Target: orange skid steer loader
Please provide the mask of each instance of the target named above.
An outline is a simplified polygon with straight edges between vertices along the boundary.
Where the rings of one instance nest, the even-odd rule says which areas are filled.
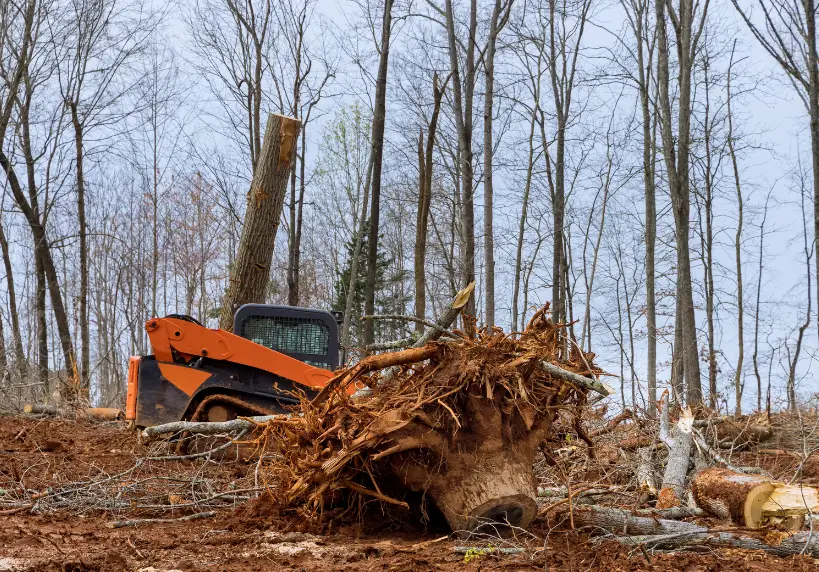
[[[257,304],[247,304],[238,309],[234,317],[233,333],[218,329],[210,329],[188,316],[175,314],[148,320],[145,325],[154,355],[130,357],[127,386],[126,419],[133,420],[137,426],[144,427],[180,420],[223,421],[244,415],[265,415],[287,412],[287,407],[297,403],[301,392],[311,399],[326,385],[339,365],[338,325],[342,314],[313,309]]]

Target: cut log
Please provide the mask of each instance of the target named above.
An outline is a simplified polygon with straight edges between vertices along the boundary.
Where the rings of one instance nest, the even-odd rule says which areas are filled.
[[[68,417],[74,415],[71,409],[63,408],[50,404],[26,404],[23,409],[24,414],[43,415],[50,415]]]
[[[803,527],[805,516],[810,512],[819,510],[819,497],[815,488],[801,485],[789,485],[775,481],[760,475],[744,474],[722,468],[709,468],[698,473],[692,481],[692,491],[698,506],[710,514],[731,521],[740,526],[754,529],[773,524],[778,524],[792,530],[799,530]]]
[[[78,418],[87,417],[93,419],[104,421],[110,421],[119,420],[124,418],[124,412],[116,408],[100,408],[72,409],[58,406],[51,404],[26,404],[23,409],[23,413],[31,415],[50,415],[63,417]]]
[[[230,282],[222,302],[219,324],[223,330],[232,331],[234,314],[241,305],[249,303],[263,303],[269,279],[275,240],[295,155],[296,143],[300,127],[299,120],[278,115],[269,114],[263,144],[255,167],[251,188],[248,194],[247,209],[235,263],[230,275]]]
[[[84,411],[90,418],[103,421],[115,421],[124,419],[124,413],[121,409],[115,408],[89,408]]]

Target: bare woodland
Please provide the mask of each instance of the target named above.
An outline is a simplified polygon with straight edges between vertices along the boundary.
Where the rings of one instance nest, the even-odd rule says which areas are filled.
[[[414,345],[423,322],[361,319],[364,315],[408,315],[433,321],[466,284],[478,284],[464,312],[489,327],[522,332],[536,309],[549,302],[553,322],[567,325],[571,339],[609,373],[620,406],[655,414],[659,395],[668,387],[672,400],[730,413],[798,407],[815,391],[812,372],[817,347],[819,199],[819,80],[814,3],[722,1],[444,0],[325,3],[313,0],[188,0],[172,5],[129,0],[4,0],[0,13],[0,165],[4,171],[0,231],[3,260],[0,312],[0,407],[14,410],[30,400],[83,397],[99,407],[119,406],[124,398],[127,357],[149,352],[143,321],[154,314],[186,313],[211,326],[231,323],[230,271],[252,262],[241,250],[243,223],[252,192],[270,114],[295,118],[292,172],[281,204],[272,205],[254,232],[276,234],[272,263],[252,286],[255,301],[345,311],[341,342],[350,360],[395,339]]]

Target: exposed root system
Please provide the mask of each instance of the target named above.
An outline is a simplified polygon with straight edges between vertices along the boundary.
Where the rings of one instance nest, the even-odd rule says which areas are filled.
[[[309,518],[345,516],[360,509],[369,500],[407,508],[403,493],[408,490],[428,494],[454,530],[474,530],[489,522],[513,528],[528,525],[536,514],[536,489],[532,467],[539,446],[547,453],[565,443],[565,433],[573,432],[588,441],[578,418],[588,389],[561,376],[552,375],[541,365],[544,361],[591,380],[601,371],[593,365],[593,354],[583,354],[569,337],[565,327],[550,323],[543,308],[535,314],[523,333],[508,335],[497,329],[469,334],[456,332],[460,339],[431,343],[423,347],[369,357],[335,377],[333,389],[312,402],[303,401],[297,414],[267,421],[255,442],[265,451],[263,474],[278,502]],[[367,385],[373,392],[355,400],[344,391],[352,383]]]

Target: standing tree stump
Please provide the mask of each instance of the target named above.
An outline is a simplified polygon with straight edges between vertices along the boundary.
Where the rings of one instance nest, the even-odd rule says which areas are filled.
[[[248,197],[247,209],[235,263],[230,275],[230,282],[222,302],[219,323],[223,330],[232,331],[234,311],[244,303],[263,303],[270,273],[275,241],[291,171],[294,163],[296,143],[300,127],[299,120],[278,115],[269,114],[263,143],[255,169]]]

